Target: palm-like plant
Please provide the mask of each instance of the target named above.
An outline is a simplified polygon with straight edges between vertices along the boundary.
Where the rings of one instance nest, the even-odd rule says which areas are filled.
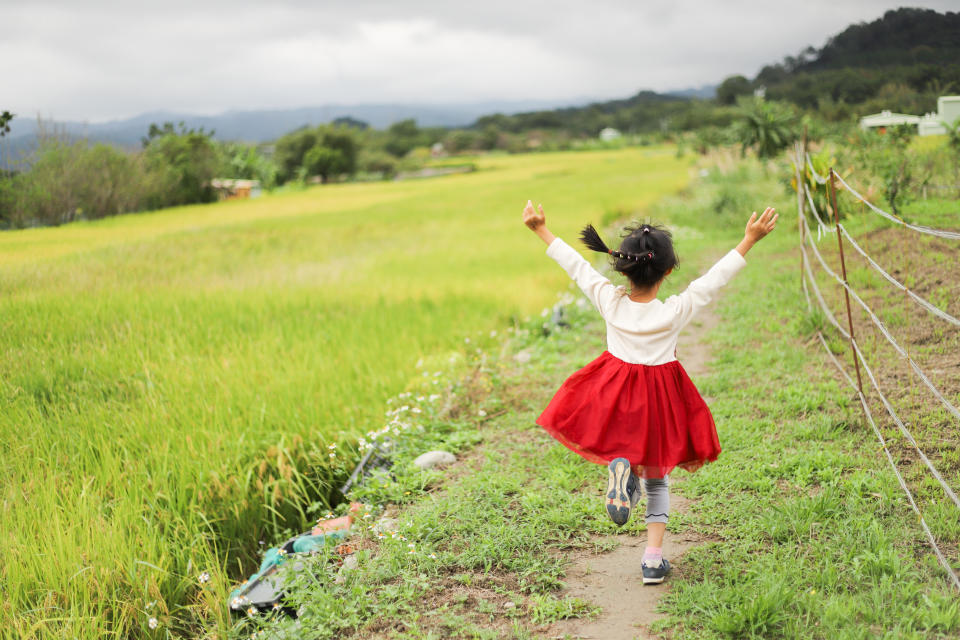
[[[774,156],[796,139],[796,129],[797,117],[792,108],[788,105],[774,101],[768,101],[760,97],[742,98],[738,104],[738,119],[735,123],[734,128],[737,138],[740,142],[744,153],[750,148],[754,148],[758,156],[762,158]]]

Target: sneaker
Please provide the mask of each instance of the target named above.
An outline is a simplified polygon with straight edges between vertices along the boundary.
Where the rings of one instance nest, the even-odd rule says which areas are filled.
[[[642,566],[643,580],[643,585],[652,584],[659,584],[664,582],[665,577],[671,570],[671,566],[668,560],[664,558],[659,566],[654,567],[648,566],[645,562]]]
[[[605,500],[608,514],[614,523],[620,526],[624,525],[628,520],[632,506],[632,498],[630,488],[630,482],[632,475],[629,461],[624,458],[617,458],[609,463],[608,484]]]

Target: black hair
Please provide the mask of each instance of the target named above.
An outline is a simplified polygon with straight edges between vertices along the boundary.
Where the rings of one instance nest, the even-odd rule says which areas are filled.
[[[591,250],[609,254],[614,258],[613,268],[624,275],[638,288],[648,288],[661,280],[668,271],[678,266],[679,262],[673,248],[672,235],[666,228],[645,223],[624,229],[624,235],[618,250],[612,250],[607,247],[592,224],[588,224],[582,231],[580,235],[582,241]]]

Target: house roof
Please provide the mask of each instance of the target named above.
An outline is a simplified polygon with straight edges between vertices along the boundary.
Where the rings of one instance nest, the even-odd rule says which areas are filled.
[[[865,116],[860,119],[860,123],[862,127],[892,126],[905,124],[918,125],[921,119],[919,116],[882,111],[881,113]]]

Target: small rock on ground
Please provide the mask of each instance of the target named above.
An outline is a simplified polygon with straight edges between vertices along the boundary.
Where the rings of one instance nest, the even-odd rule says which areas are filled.
[[[451,453],[444,451],[431,451],[420,455],[414,461],[414,465],[422,469],[431,469],[435,467],[447,465],[456,462],[456,457]]]

